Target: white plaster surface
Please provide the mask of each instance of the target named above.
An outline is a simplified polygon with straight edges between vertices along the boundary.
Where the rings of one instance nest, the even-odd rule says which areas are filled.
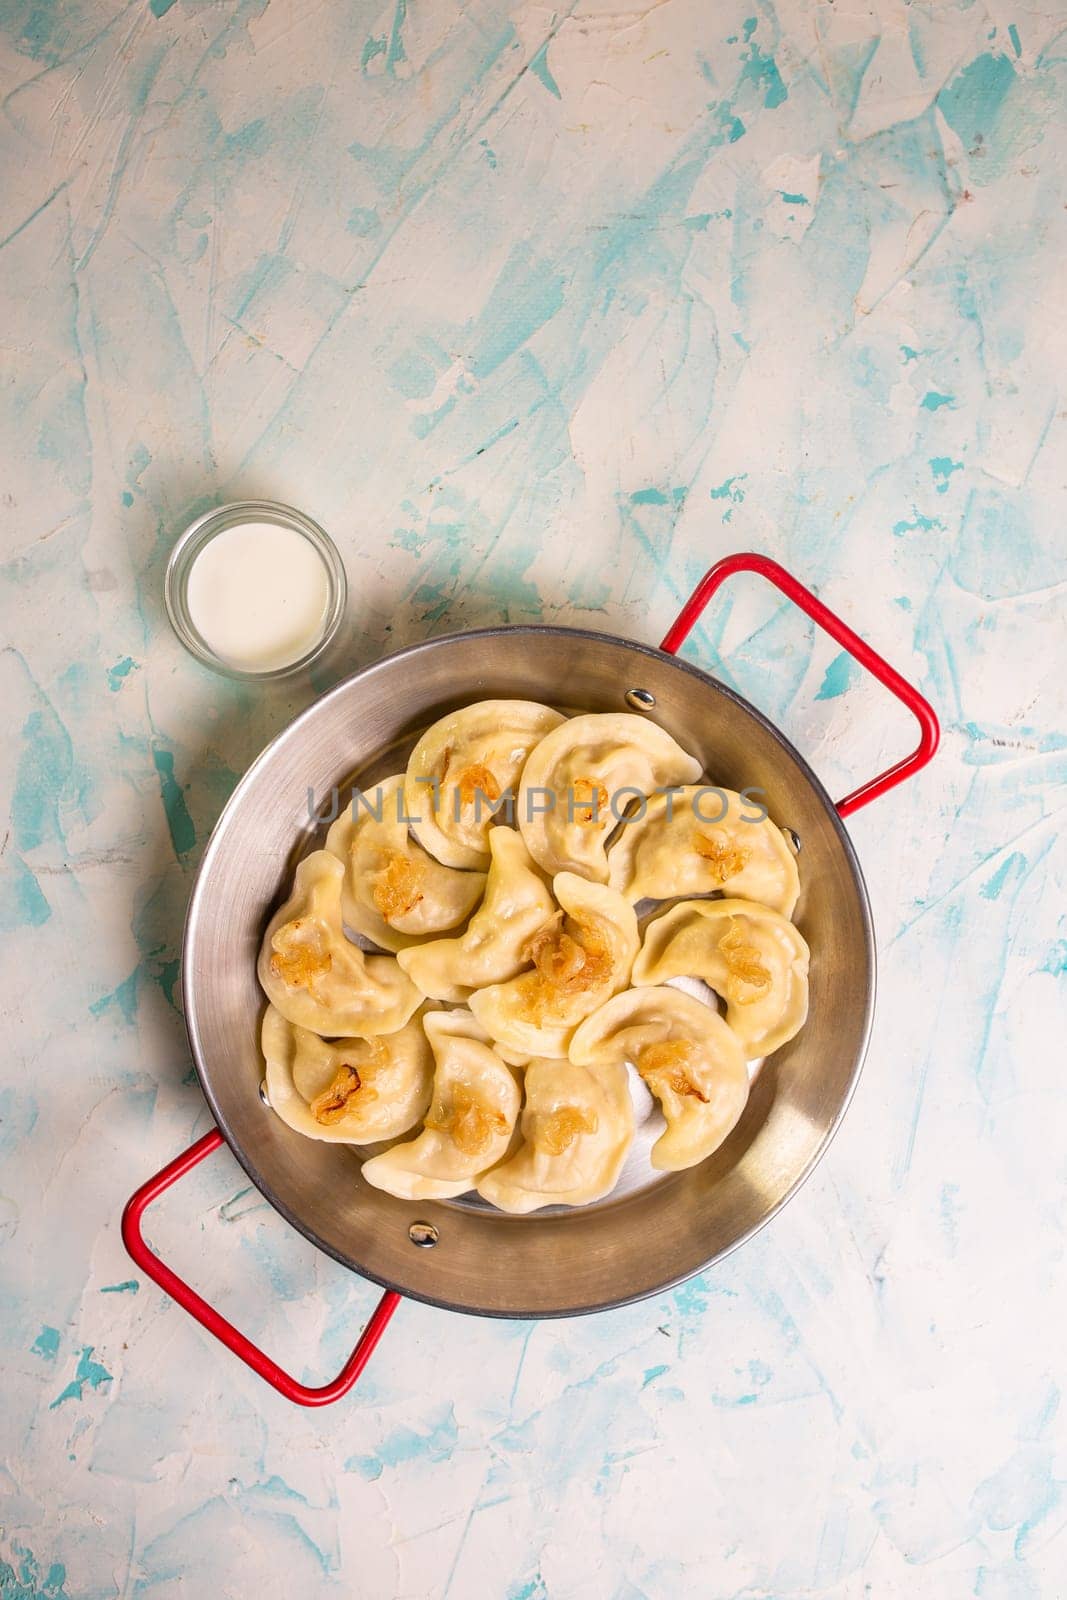
[[[5,1600],[280,1600],[313,1595],[470,1600],[942,1600],[1055,1600],[1066,1592],[1063,1506],[1064,741],[1064,14],[1054,3],[640,0],[292,0],[9,0],[0,6],[0,231],[3,644],[0,1149],[0,1584]],[[274,1396],[131,1268],[117,1230],[128,1191],[209,1126],[185,1044],[176,979],[182,914],[201,848],[234,782],[264,742],[334,677],[400,643],[498,619],[566,621],[656,641],[711,560],[750,547],[782,559],[923,688],[944,720],[943,751],[926,773],[849,824],[868,875],[882,961],[875,1041],[845,1128],[801,1196],[742,1252],[672,1295],[590,1320],[502,1325],[405,1304],[355,1395],[325,1412],[301,1413]],[[353,598],[340,664],[291,689],[259,692],[209,675],[183,654],[161,611],[161,569],[179,529],[205,506],[245,495],[290,500],[323,523],[346,558]],[[161,1206],[153,1237],[226,1313],[309,1379],[339,1365],[375,1295],[297,1239],[222,1152]],[[780,722],[839,794],[908,747],[908,718],[754,580],[737,581],[689,648]]]

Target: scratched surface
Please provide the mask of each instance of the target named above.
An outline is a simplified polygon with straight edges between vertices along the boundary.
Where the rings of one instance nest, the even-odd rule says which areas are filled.
[[[262,0],[6,0],[0,5],[3,552],[2,938],[0,1584],[5,1598],[352,1595],[523,1600],[965,1596],[1009,1600],[1062,1596],[1062,1173],[1064,905],[1063,490],[1065,17],[1050,0],[708,5],[708,0],[354,0],[302,5]],[[289,1409],[132,1272],[116,1227],[128,1189],[209,1125],[185,1047],[177,982],[181,916],[204,839],[238,776],[265,741],[329,681],[396,644],[483,621],[559,620],[657,640],[710,559],[749,546],[783,559],[922,685],[944,717],[943,754],[922,777],[853,820],[881,938],[880,1005],[869,1063],[844,1130],[808,1187],[771,1228],[714,1272],[651,1304],[558,1325],[495,1324],[404,1306],[356,1396],[321,1415]],[[344,551],[354,598],[341,654],[311,682],[268,694],[214,678],[182,654],[161,613],[161,570],[175,533],[203,507],[244,494],[289,499],[323,522]],[[161,1207],[154,1237],[228,1313],[311,1380],[338,1365],[373,1295],[286,1230],[223,1154]],[[837,792],[905,751],[908,719],[754,580],[737,580],[690,647],[783,724]]]

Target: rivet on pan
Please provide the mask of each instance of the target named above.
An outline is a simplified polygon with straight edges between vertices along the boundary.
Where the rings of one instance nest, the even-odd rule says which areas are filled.
[[[414,1221],[409,1228],[409,1237],[412,1243],[418,1247],[427,1249],[435,1247],[439,1237],[437,1228],[431,1223],[423,1221]]]
[[[270,1108],[270,1102],[267,1090],[266,1081],[262,1080],[259,1086],[259,1096],[264,1106]]]
[[[656,698],[650,691],[639,688],[631,688],[625,694],[625,701],[633,709],[639,711],[648,711],[654,708],[656,704]]]
[[[786,833],[791,841],[794,853],[799,855],[802,848],[802,844],[799,834],[791,828],[786,827],[783,831]]]

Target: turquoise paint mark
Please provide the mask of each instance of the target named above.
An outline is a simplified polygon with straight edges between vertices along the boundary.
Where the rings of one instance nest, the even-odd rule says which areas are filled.
[[[52,1563],[44,1574],[34,1555],[16,1539],[11,1539],[11,1556],[17,1563],[17,1568],[7,1561],[0,1558],[0,1594],[4,1600],[71,1600],[65,1587],[66,1569],[62,1563]]]
[[[412,431],[418,439],[426,438],[434,428],[456,408],[456,395],[451,395],[435,412],[414,417],[412,424]]]
[[[997,900],[1009,881],[1019,879],[1025,874],[1027,863],[1025,855],[1017,851],[1011,853],[992,876],[982,887],[980,891],[982,897],[988,900]]]
[[[955,407],[955,397],[951,395],[940,393],[936,391],[927,391],[921,402],[921,406],[931,412],[935,412],[943,406]]]
[[[808,205],[810,200],[804,195],[779,190],[778,193],[780,198],[785,204],[796,205]]]
[[[29,1139],[37,1124],[39,1113],[37,1104],[31,1093],[25,1090],[20,1093],[11,1087],[0,1090],[0,1152],[8,1155]]]
[[[136,1019],[138,1004],[138,992],[141,969],[139,964],[128,977],[111,992],[92,1003],[89,1008],[90,1014],[99,1017],[112,1007],[119,1011],[127,1024],[132,1024]]]
[[[899,537],[909,532],[918,531],[928,532],[936,529],[944,531],[944,525],[940,519],[928,517],[920,513],[912,507],[912,521],[902,520],[893,525],[893,534]]]
[[[1067,971],[1067,940],[1059,940],[1051,948],[1043,966],[1038,970],[1057,977],[1063,976]]]
[[[947,457],[930,458],[929,464],[935,481],[936,491],[942,494],[946,493],[952,473],[963,470],[963,463],[953,461]]]
[[[350,213],[346,223],[346,230],[357,237],[369,237],[380,230],[381,226],[380,218],[376,210],[363,207],[354,207]]]
[[[912,602],[910,598],[906,596],[895,597],[894,603],[906,612],[911,611],[912,607]]]
[[[925,77],[926,65],[925,53],[918,35],[918,30],[914,18],[909,18],[908,29],[909,45],[914,65],[920,78]]]
[[[427,609],[420,614],[420,619],[433,623],[441,619],[447,612],[452,602],[453,596],[442,584],[422,584],[414,591],[413,600],[417,603],[426,605]]]
[[[519,418],[511,418],[491,433],[482,444],[478,446],[467,460],[473,460],[484,454],[496,444],[509,435],[519,426]],[[455,501],[458,506],[463,502]],[[461,466],[467,462],[460,462]]]
[[[959,1186],[954,1183],[942,1184],[939,1207],[945,1234],[954,1253],[958,1246]]]
[[[511,1587],[507,1591],[506,1600],[549,1600],[549,1592],[539,1571],[533,1578]]]
[[[134,495],[128,490],[124,490],[121,495],[121,499],[123,506],[128,508],[133,506],[134,502]]]
[[[270,124],[266,118],[254,118],[226,135],[225,150],[227,154],[236,154],[246,158],[265,153],[273,144],[273,134]],[[144,450],[144,455],[148,457],[148,452]]]
[[[431,364],[421,356],[411,351],[396,359],[389,369],[389,377],[394,389],[407,399],[423,399],[432,394],[437,381],[437,376]]]
[[[739,473],[728,478],[720,485],[709,490],[709,497],[713,500],[720,500],[727,499],[735,503],[742,503],[745,497],[745,491],[733,485],[742,483],[747,479],[748,473]]]
[[[402,32],[407,16],[406,0],[397,0],[386,56],[385,68],[391,75],[395,75],[395,66],[407,60],[402,36]]]
[[[604,611],[611,592],[610,583],[596,575],[586,572],[579,576],[578,580],[569,587],[568,596],[570,603],[580,609],[595,611]]]
[[[163,947],[159,947],[156,951],[150,952],[142,966],[147,971],[149,976],[159,987],[168,1003],[173,1009],[177,1010],[174,992],[180,973],[180,959],[174,958],[153,964],[153,957],[158,956]]]
[[[414,528],[395,527],[393,537],[390,541],[390,548],[400,548],[420,557],[427,546],[431,541],[431,535]]]
[[[686,486],[677,486],[665,491],[652,486],[632,492],[629,497],[631,504],[637,506],[659,506],[672,505],[677,507],[683,505],[688,492]]]
[[[58,1353],[60,1342],[60,1334],[56,1328],[45,1325],[30,1348],[31,1352],[48,1361],[54,1361]]]
[[[997,727],[982,726],[972,721],[962,724],[962,729],[970,742],[970,748],[963,753],[965,764],[981,766],[1016,759],[1016,752],[1021,751],[1028,755],[1060,754],[1067,749],[1067,736],[1056,733],[1046,733],[1031,726]]]
[[[1007,98],[1017,83],[1017,73],[1007,54],[988,53],[979,56],[939,92],[935,103],[949,125],[970,153],[983,146],[987,148],[996,140],[997,129]],[[979,175],[974,173],[971,180],[978,181]]]
[[[836,49],[833,56],[831,77],[828,86],[835,100],[841,103],[843,110],[843,119],[846,123],[854,114],[861,94],[866,72],[880,44],[880,36],[869,40],[862,40],[849,44],[843,44]]]
[[[67,667],[57,681],[58,696],[68,713],[80,719],[88,716],[96,698],[96,675],[86,662],[74,662]]]
[[[827,667],[820,689],[814,697],[818,700],[827,700],[836,698],[845,693],[859,675],[859,665],[848,652],[840,652]]]
[[[697,1276],[675,1290],[672,1298],[680,1317],[684,1320],[692,1319],[699,1320],[706,1312],[710,1296],[710,1290],[705,1279]]]
[[[175,854],[179,857],[186,855],[194,848],[196,841],[195,829],[187,808],[183,792],[175,777],[173,754],[154,744],[152,751],[154,765],[160,781],[161,797]]]
[[[967,494],[962,522],[949,558],[949,570],[953,580],[987,601],[1018,594],[1021,588],[1050,586],[1062,580],[1062,564],[1056,542],[1038,532],[1030,499],[983,480]]]
[[[774,110],[787,99],[788,93],[774,58],[764,53],[757,43],[753,42],[743,65],[739,83],[750,83],[763,94],[764,107]]]
[[[0,885],[0,932],[11,932],[18,928],[40,926],[51,917],[51,908],[41,889],[37,879],[20,855],[13,853],[7,858],[7,867]]]
[[[103,1384],[113,1382],[112,1375],[99,1363],[92,1360],[94,1346],[84,1346],[80,1355],[74,1378],[51,1404],[49,1409],[55,1409],[69,1399],[81,1400],[86,1384],[93,1390],[99,1389]]]
[[[548,65],[547,55],[548,40],[530,61],[530,69],[544,86],[557,100],[561,100],[561,91]]]
[[[743,37],[745,44],[750,41],[758,26],[758,19],[754,17],[750,17],[743,22]]]
[[[232,299],[232,309],[227,305],[227,313],[235,323],[241,324],[255,301],[281,292],[291,277],[294,269],[288,262],[273,253],[260,255],[255,264],[237,278]]]
[[[112,668],[108,669],[107,677],[109,689],[113,692],[118,692],[122,682],[137,665],[132,658],[127,656],[115,664]]]
[[[250,1492],[279,1498],[304,1505],[309,1505],[307,1497],[295,1489],[277,1474],[273,1474],[261,1483],[255,1484]]]
[[[470,369],[476,378],[483,380],[494,372],[559,312],[564,302],[563,277],[523,244],[512,250],[499,276],[488,301],[473,329]]]
[[[100,1293],[138,1293],[140,1285],[138,1280],[131,1279],[115,1284],[101,1287]]]
[[[171,955],[174,913],[173,894],[164,878],[159,887],[138,910],[133,920],[132,929],[141,958],[136,968],[114,994],[97,1003],[100,1012],[111,1003],[116,1004],[128,1021],[132,1021],[131,1008],[139,1001],[142,983],[147,981],[157,987],[172,1010],[178,1010],[175,992],[180,974],[180,959],[175,955]],[[221,800],[227,799],[230,785],[224,782]]]
[[[84,458],[75,441],[84,438],[85,413],[83,379],[72,377],[57,387],[40,422],[36,443],[37,454],[43,460],[54,463],[60,472],[80,494],[88,494],[90,486],[88,456]]]
[[[1017,26],[1013,23],[1008,26],[1008,33],[1010,41],[1013,47],[1017,58],[1021,57],[1021,44]]]
[[[1017,1561],[1026,1556],[1031,1534],[1061,1502],[1062,1495],[1051,1447],[1034,1444],[1022,1444],[997,1472],[979,1484],[972,1497],[971,1505],[984,1523],[997,1532],[1015,1529],[1014,1552]],[[1030,1592],[1016,1586],[999,1590],[1001,1594],[1023,1595],[1029,1600]]]
[[[257,1190],[251,1186],[245,1186],[219,1207],[219,1218],[227,1223],[236,1222],[254,1212],[266,1209],[266,1202],[260,1198]],[[254,1197],[249,1201],[250,1196]]]
[[[127,484],[132,487],[141,488],[140,479],[152,461],[151,453],[143,443],[140,443],[131,450],[126,478]]]
[[[133,58],[129,63],[131,70],[126,80],[125,109],[130,119],[114,154],[110,184],[100,219],[80,258],[74,263],[76,271],[80,271],[92,257],[115,209],[120,181],[124,174],[137,129],[145,114],[153,87],[168,53],[169,40],[158,35],[142,62],[134,68]],[[91,315],[90,324],[95,347],[100,350],[101,323]],[[172,310],[172,304],[164,289],[162,298]],[[154,292],[150,291],[150,298],[155,298]]]
[[[660,1364],[649,1368],[644,1372],[641,1388],[644,1389],[657,1378],[661,1376],[670,1369],[666,1364]]]
[[[369,64],[380,55],[386,55],[388,50],[388,42],[385,36],[377,37],[373,36],[366,39],[361,58],[361,68],[365,72]]]
[[[4,249],[17,238],[36,221],[60,195],[68,189],[71,180],[67,179],[61,183],[20,223],[7,235],[0,239],[0,249]]]
[[[905,364],[918,359],[921,352],[918,351],[906,345],[902,345],[900,348],[904,357]]]
[[[19,761],[10,813],[14,845],[21,851],[32,851],[49,839],[65,846],[65,834],[61,821],[61,812],[77,802],[84,816],[88,780],[76,770],[69,733],[50,706],[29,715],[22,729],[25,746]]]
[[[149,8],[153,16],[158,19],[164,17],[172,8],[177,0],[149,0]]]
[[[488,140],[484,138],[479,140],[479,147],[484,150],[489,167],[494,170],[498,168],[498,159]]]
[[[344,1470],[356,1472],[367,1481],[374,1481],[381,1477],[384,1469],[415,1461],[437,1463],[451,1459],[458,1437],[458,1429],[452,1405],[448,1404],[439,1409],[437,1417],[423,1432],[403,1425],[395,1429],[372,1454],[353,1456],[345,1463]]]
[[[1034,1422],[1034,1432],[1036,1436],[1040,1436],[1049,1422],[1056,1416],[1059,1410],[1061,1397],[1060,1392],[1056,1385],[1050,1379],[1044,1402]]]

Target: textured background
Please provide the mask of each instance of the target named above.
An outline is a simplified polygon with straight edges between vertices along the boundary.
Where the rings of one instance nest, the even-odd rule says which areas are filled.
[[[512,1600],[969,1596],[1021,1600],[1064,1594],[1062,1189],[1064,864],[1057,847],[1067,757],[1062,729],[1065,216],[1062,177],[1067,14],[1050,3],[562,0],[556,9],[522,0],[129,0],[2,0],[0,54],[4,653],[0,657],[3,994],[0,1583],[5,1597],[496,1596]],[[357,1395],[321,1416],[291,1410],[132,1273],[116,1228],[127,1191],[208,1125],[184,1044],[177,979],[181,915],[204,838],[250,757],[332,677],[400,642],[499,618],[563,620],[656,640],[710,559],[749,546],[782,558],[921,684],[943,714],[943,754],[919,779],[853,820],[881,939],[880,1008],[868,1066],[846,1125],[812,1182],[771,1228],[715,1272],[656,1302],[569,1324],[500,1325],[404,1306]],[[183,522],[209,504],[244,494],[286,498],[321,520],[344,550],[354,595],[343,655],[316,683],[268,693],[216,679],[182,654],[161,613],[161,566]],[[373,1295],[286,1230],[223,1153],[163,1205],[154,1234],[232,1316],[310,1378],[337,1365]],[[838,792],[910,744],[908,719],[754,580],[737,580],[689,648],[782,723]]]

